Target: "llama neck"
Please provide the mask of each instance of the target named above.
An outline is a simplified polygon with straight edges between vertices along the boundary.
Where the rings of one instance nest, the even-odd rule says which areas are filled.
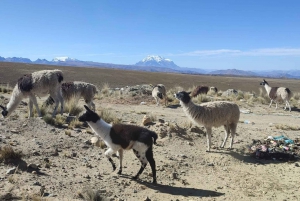
[[[201,113],[203,113],[204,108],[202,106],[194,104],[191,100],[187,103],[185,103],[181,102],[181,106],[182,106],[184,111],[188,117],[192,119],[194,122],[194,120],[197,116],[198,115]]]
[[[7,107],[7,110],[9,116],[17,107],[20,103],[24,97],[21,91],[19,90],[17,85],[16,85],[12,93],[12,95],[9,102],[6,107]]]
[[[268,95],[269,95],[272,87],[271,87],[267,84],[264,85],[264,86],[266,90]]]
[[[101,119],[96,122],[97,123],[91,122],[87,122],[94,132],[98,135],[105,141],[105,138],[109,135],[112,125],[108,124],[108,123]]]

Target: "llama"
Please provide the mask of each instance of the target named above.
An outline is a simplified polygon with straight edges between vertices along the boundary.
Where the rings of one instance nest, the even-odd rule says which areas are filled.
[[[114,153],[118,152],[119,158],[119,169],[118,174],[122,173],[123,150],[128,150],[132,149],[134,153],[141,163],[142,163],[140,169],[136,175],[133,179],[138,179],[139,175],[143,172],[148,162],[149,162],[152,170],[153,183],[156,183],[156,168],[155,161],[153,157],[153,143],[156,144],[157,135],[156,133],[145,128],[133,125],[120,124],[116,124],[112,125],[105,122],[98,114],[91,110],[85,105],[86,112],[78,118],[80,122],[87,122],[90,127],[104,142],[107,145],[108,149],[105,153],[106,156],[112,165],[114,172],[117,167],[111,157]]]
[[[156,101],[157,106],[160,105],[159,100],[160,99],[164,99],[165,105],[166,107],[168,103],[166,92],[166,89],[164,85],[162,84],[158,84],[155,86],[154,87],[152,91],[152,96]]]
[[[263,79],[263,82],[260,83],[260,85],[264,86],[268,95],[271,100],[269,107],[271,107],[273,100],[276,104],[276,110],[277,108],[277,102],[278,100],[282,100],[285,102],[285,106],[284,110],[286,110],[288,105],[290,113],[291,111],[291,107],[289,103],[289,101],[293,95],[289,88],[281,87],[273,87],[269,86],[268,82]]]
[[[204,103],[200,105],[197,105],[193,103],[190,96],[189,97],[190,92],[181,91],[174,95],[180,102],[183,109],[186,114],[194,123],[204,125],[207,131],[206,135],[207,141],[207,152],[210,152],[211,142],[212,127],[219,127],[223,125],[225,129],[225,137],[221,146],[223,149],[230,133],[231,135],[230,149],[232,149],[233,142],[236,132],[237,124],[239,120],[240,114],[239,108],[237,104],[225,101],[219,101]]]
[[[96,86],[90,83],[75,81],[76,82],[72,82],[62,83],[61,87],[62,91],[62,95],[65,101],[69,101],[74,97],[80,98],[81,96],[85,101],[87,105],[88,103],[88,107],[93,109],[94,112],[96,110],[94,102],[93,104],[93,99],[96,94],[97,93],[98,93]],[[51,105],[55,102],[53,98],[50,95],[47,100],[45,102],[46,106]]]
[[[190,96],[193,98],[198,96],[200,94],[207,94],[207,93],[209,89],[209,87],[207,86],[198,86],[192,91]]]
[[[37,111],[39,116],[41,117],[41,113],[38,106],[36,96],[40,97],[44,96],[48,94],[53,97],[56,103],[52,116],[53,117],[55,116],[59,102],[61,105],[61,115],[63,111],[64,104],[61,92],[61,83],[63,80],[63,75],[62,71],[55,69],[57,70],[45,70],[33,72],[34,73],[24,75],[18,79],[18,81],[13,90],[12,95],[9,102],[6,107],[2,106],[0,107],[3,109],[2,113],[3,117],[9,116],[17,107],[23,98],[29,97],[29,117],[33,117],[33,105],[35,105]]]

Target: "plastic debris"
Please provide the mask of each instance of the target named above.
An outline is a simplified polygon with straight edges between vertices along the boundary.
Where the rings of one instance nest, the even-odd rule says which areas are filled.
[[[296,138],[295,140],[290,139],[282,135],[277,137],[269,136],[265,139],[261,141],[262,140],[253,140],[253,144],[249,146],[249,150],[250,154],[258,159],[269,159],[285,161],[293,161],[300,157],[300,139]]]

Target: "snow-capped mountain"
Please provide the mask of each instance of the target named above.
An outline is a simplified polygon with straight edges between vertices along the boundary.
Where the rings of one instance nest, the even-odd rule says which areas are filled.
[[[51,61],[54,62],[63,62],[72,61],[76,61],[78,60],[68,57],[56,57]]]
[[[139,66],[147,66],[164,67],[173,68],[177,68],[180,67],[176,65],[172,60],[163,58],[163,57],[155,55],[150,55],[148,56],[134,65]]]

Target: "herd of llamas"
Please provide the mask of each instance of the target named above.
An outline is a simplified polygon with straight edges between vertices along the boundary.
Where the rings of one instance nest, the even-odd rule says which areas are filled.
[[[35,106],[39,116],[41,116],[36,97],[49,96],[46,101],[46,105],[55,104],[54,110],[52,114],[52,118],[56,115],[58,106],[60,105],[62,114],[64,107],[64,102],[69,100],[73,97],[83,98],[87,105],[85,105],[86,112],[78,117],[79,121],[87,123],[95,133],[104,141],[108,148],[105,154],[115,171],[116,166],[111,157],[114,153],[118,153],[119,157],[119,169],[118,174],[122,174],[122,168],[123,150],[132,150],[141,163],[140,169],[133,179],[137,179],[149,162],[151,167],[153,179],[153,183],[156,183],[156,167],[153,155],[153,144],[156,144],[156,140],[158,136],[155,132],[140,126],[124,124],[116,124],[112,125],[104,121],[97,113],[93,99],[98,92],[97,87],[90,83],[76,81],[63,83],[64,76],[62,70],[43,70],[24,75],[19,78],[12,92],[11,98],[6,106],[0,105],[2,109],[2,117],[7,117],[13,112],[24,98],[29,98],[29,117],[33,117],[33,105]],[[229,148],[232,148],[233,142],[240,116],[240,111],[238,105],[232,102],[224,101],[214,101],[197,105],[191,99],[201,94],[207,94],[209,91],[218,92],[217,87],[197,86],[193,91],[189,92],[182,91],[174,94],[174,97],[179,100],[184,112],[191,121],[198,125],[204,126],[206,130],[207,147],[206,151],[210,152],[211,143],[212,127],[217,127],[224,126],[225,132],[224,140],[221,146],[223,149],[229,136],[231,135]],[[292,93],[288,88],[282,87],[271,87],[265,79],[260,84],[264,87],[271,101],[269,107],[275,102],[277,107],[277,101],[282,100],[285,102],[285,109],[289,108],[291,112],[291,107],[289,101],[292,97]],[[165,107],[168,103],[166,92],[166,87],[162,84],[153,85],[152,95],[158,105],[160,104],[160,100],[164,100]]]

